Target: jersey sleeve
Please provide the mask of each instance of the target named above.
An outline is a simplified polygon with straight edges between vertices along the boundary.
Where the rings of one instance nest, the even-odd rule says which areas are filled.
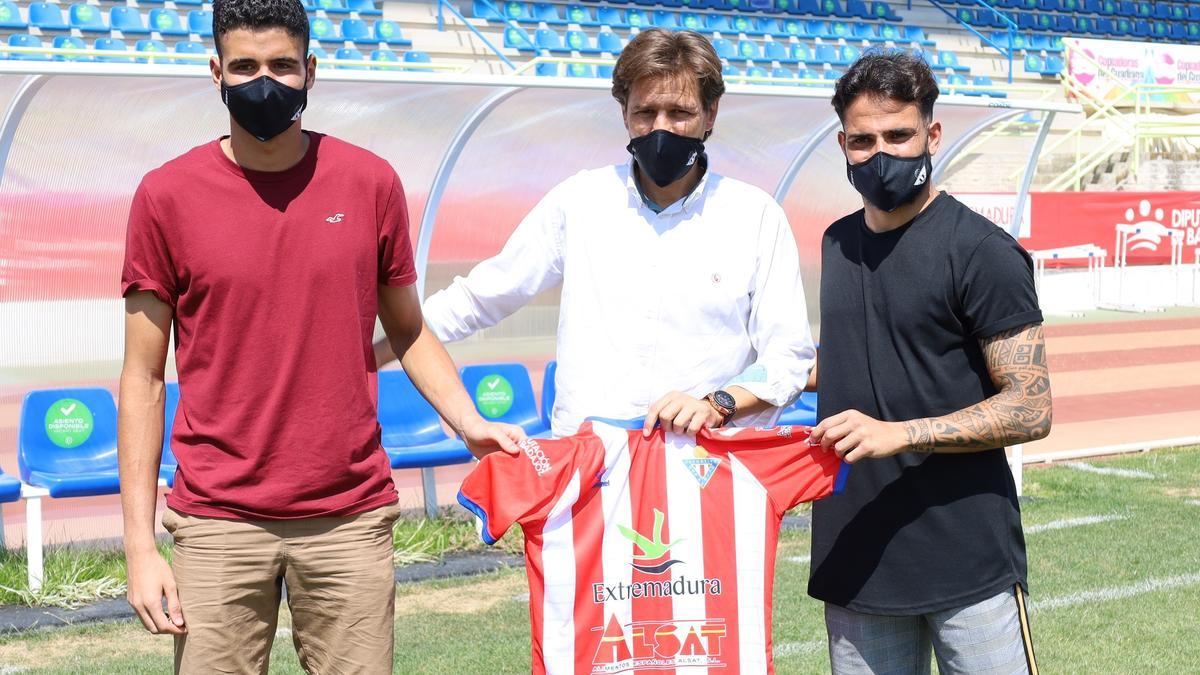
[[[809,443],[810,428],[798,426],[782,426],[770,428],[729,429],[716,431],[701,431],[701,446],[722,452],[734,458],[749,470],[762,485],[780,515],[801,503],[814,501],[841,491],[850,467],[841,461],[835,452]]]
[[[488,545],[496,543],[515,522],[523,526],[545,520],[556,503],[567,491],[573,480],[579,480],[579,493],[590,487],[597,468],[587,469],[593,464],[600,466],[603,460],[603,448],[593,435],[552,440],[530,438],[519,445],[520,453],[514,456],[500,451],[485,456],[465,479],[458,494],[458,502],[479,519],[481,539]]]

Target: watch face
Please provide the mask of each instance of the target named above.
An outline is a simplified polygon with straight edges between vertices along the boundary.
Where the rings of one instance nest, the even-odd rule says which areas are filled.
[[[722,407],[730,410],[734,410],[736,406],[736,402],[733,396],[727,392],[722,390],[719,390],[713,393],[713,397],[716,403]]]

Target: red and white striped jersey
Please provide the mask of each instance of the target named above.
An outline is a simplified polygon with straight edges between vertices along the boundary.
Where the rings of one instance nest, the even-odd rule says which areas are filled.
[[[702,431],[696,439],[658,431],[644,439],[640,427],[629,429],[598,422],[584,424],[576,435],[556,440],[529,439],[518,456],[496,452],[484,458],[465,480],[457,499],[479,517],[482,539],[491,545],[516,522],[524,528],[532,630],[533,673],[620,673],[650,670],[695,674],[712,673],[772,673],[771,604],[776,547],[781,520],[788,509],[840,490],[847,468],[833,452],[809,444],[807,427]]]

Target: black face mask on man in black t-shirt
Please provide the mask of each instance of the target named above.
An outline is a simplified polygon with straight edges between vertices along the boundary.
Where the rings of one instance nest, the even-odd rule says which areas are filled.
[[[912,203],[928,189],[929,178],[932,173],[931,158],[927,144],[923,153],[915,157],[899,157],[880,150],[865,161],[858,164],[847,163],[847,177],[856,190],[871,204],[882,211],[890,213],[903,206]]]

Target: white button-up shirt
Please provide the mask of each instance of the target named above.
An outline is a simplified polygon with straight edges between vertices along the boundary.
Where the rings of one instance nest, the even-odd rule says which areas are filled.
[[[500,252],[424,302],[425,319],[441,341],[454,341],[497,323],[553,284],[562,284],[557,337],[557,394],[552,413],[553,434],[571,435],[587,417],[632,418],[644,416],[651,404],[673,389],[698,397],[735,383],[775,406],[787,406],[801,392],[815,358],[794,238],[782,209],[766,192],[745,183],[707,172],[692,194],[656,214],[643,203],[629,164],[579,172],[552,189],[521,222]],[[755,415],[739,415],[736,424],[768,425],[778,416],[778,408]]]

